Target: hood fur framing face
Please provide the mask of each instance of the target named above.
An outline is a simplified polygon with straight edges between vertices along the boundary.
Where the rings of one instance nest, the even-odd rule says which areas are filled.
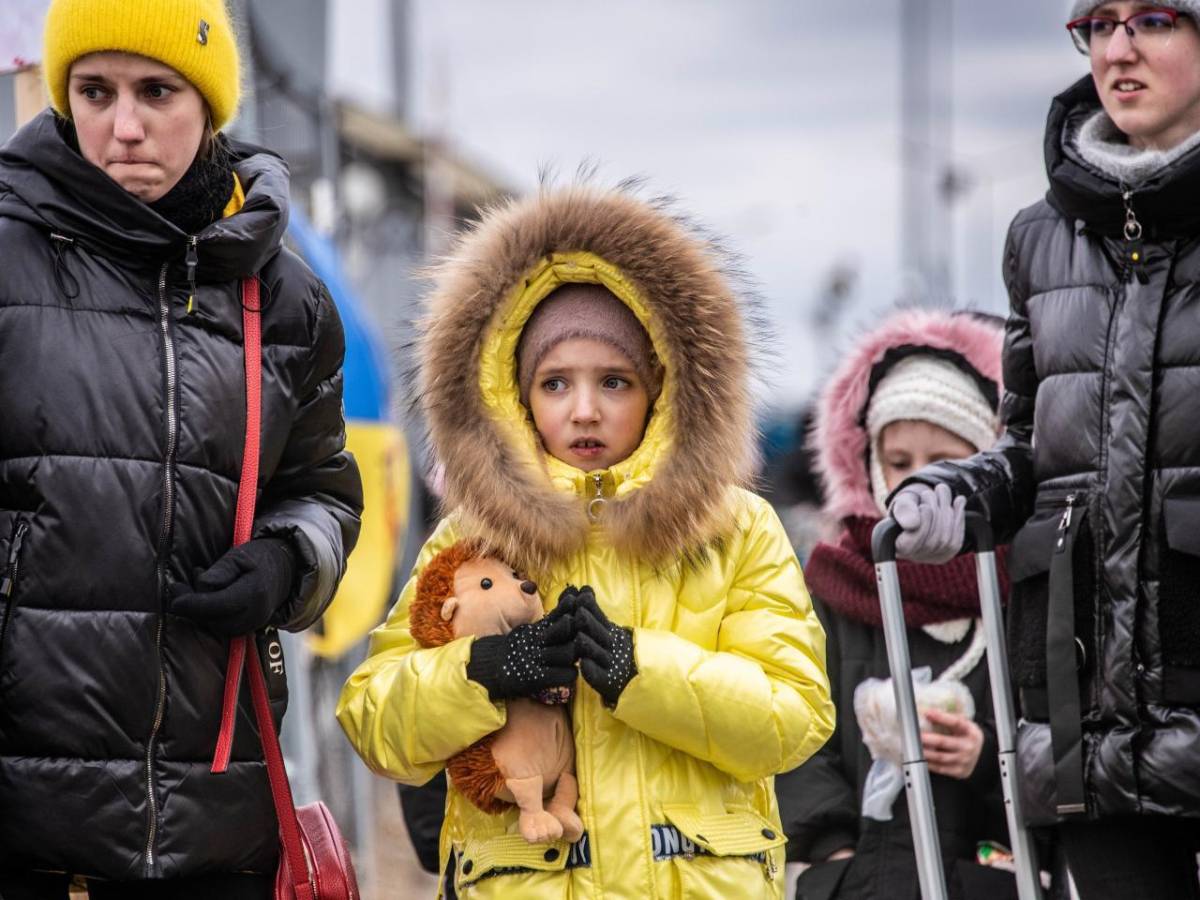
[[[817,452],[817,467],[826,495],[825,512],[839,520],[852,516],[879,518],[879,510],[872,494],[868,466],[868,434],[861,421],[869,399],[871,372],[890,349],[909,346],[926,347],[956,354],[994,383],[1002,397],[1001,360],[1003,329],[967,312],[951,313],[933,310],[908,310],[891,315],[882,325],[857,340],[820,395],[813,431]]]
[[[583,251],[610,265],[639,297],[666,376],[653,416],[671,424],[646,478],[609,498],[600,520],[617,550],[658,563],[698,551],[731,526],[728,487],[749,483],[757,462],[750,373],[766,338],[751,343],[748,332],[763,333],[754,291],[734,287],[741,277],[731,253],[687,219],[672,213],[669,199],[642,200],[635,195],[636,183],[628,182],[612,190],[585,183],[561,188],[544,187],[537,195],[488,210],[432,273],[435,283],[419,326],[417,394],[434,453],[445,469],[444,509],[455,513],[464,532],[513,564],[537,573],[583,548],[590,528],[584,497],[555,484],[529,421],[512,422],[524,409],[508,405],[511,415],[500,416],[486,395],[483,356],[498,330],[524,324],[502,321],[517,295],[552,258]],[[497,388],[515,398],[516,385],[511,376]]]

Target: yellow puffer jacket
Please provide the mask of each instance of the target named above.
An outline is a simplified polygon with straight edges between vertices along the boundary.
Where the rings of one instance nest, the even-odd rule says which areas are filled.
[[[575,188],[500,209],[465,239],[442,273],[422,342],[422,376],[433,441],[445,466],[451,513],[423,548],[415,569],[460,538],[484,538],[536,578],[548,609],[567,584],[589,584],[610,620],[633,629],[636,672],[613,710],[580,678],[571,708],[584,836],[578,843],[527,844],[518,833],[516,811],[485,815],[451,788],[441,840],[442,863],[461,898],[780,898],[785,849],[771,777],[808,759],[832,733],[834,715],[824,665],[824,634],[810,604],[800,568],[777,516],[764,500],[738,486],[751,459],[743,315],[714,259],[716,251],[667,215],[626,195]],[[513,359],[521,328],[538,301],[566,281],[599,281],[627,303],[646,326],[665,369],[664,388],[638,451],[609,470],[585,474],[541,453],[518,399]],[[506,709],[466,675],[471,638],[430,649],[417,648],[407,626],[415,573],[385,624],[373,633],[369,655],[344,688],[337,716],[360,755],[375,772],[411,784],[422,784],[443,768],[448,758],[504,724]],[[585,510],[602,496],[597,525]],[[681,321],[696,325],[682,338]]]

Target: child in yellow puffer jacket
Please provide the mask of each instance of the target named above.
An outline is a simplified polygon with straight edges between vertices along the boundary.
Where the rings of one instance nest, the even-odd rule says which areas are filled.
[[[374,771],[411,785],[427,782],[457,753],[505,724],[507,699],[535,695],[553,685],[577,684],[571,709],[584,836],[574,843],[527,844],[517,831],[517,811],[487,815],[451,788],[441,839],[441,896],[560,898],[784,897],[782,833],[772,779],[811,756],[832,732],[834,715],[825,668],[824,637],[787,536],[769,504],[745,489],[755,459],[747,316],[733,290],[721,249],[663,208],[622,192],[577,185],[509,204],[486,215],[440,268],[419,344],[421,400],[445,475],[448,514],[422,550],[412,578],[343,692],[337,715],[357,751]],[[519,626],[507,636],[463,638],[433,649],[417,648],[407,620],[417,575],[436,553],[464,538],[479,540],[538,583],[558,627]]]

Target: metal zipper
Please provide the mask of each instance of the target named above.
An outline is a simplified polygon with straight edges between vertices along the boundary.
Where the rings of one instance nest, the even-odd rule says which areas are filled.
[[[195,307],[196,285],[195,274],[198,263],[198,236],[192,235],[188,239],[185,257],[185,262],[189,287],[189,294],[186,312],[191,315]]]
[[[1106,481],[1108,473],[1111,437],[1110,398],[1116,339],[1120,320],[1127,298],[1127,289],[1123,284],[1117,286],[1106,335],[1106,343],[1101,374],[1100,434],[1097,485],[1102,486]],[[1107,539],[1103,514],[1096,514],[1091,524],[1093,590],[1098,594],[1103,590],[1104,560]],[[1093,657],[1098,666],[1103,657],[1102,615],[1093,615]],[[1101,678],[1091,678],[1089,682],[1089,707],[1094,710],[1099,710]]]
[[[29,524],[23,519],[17,520],[11,540],[6,565],[3,576],[0,580],[0,596],[6,599],[11,597],[14,588],[19,566],[19,555],[25,536],[29,530]]]
[[[145,849],[145,867],[147,877],[153,877],[155,868],[154,849],[157,833],[157,803],[155,792],[153,761],[155,742],[163,721],[165,708],[165,674],[162,661],[162,645],[164,625],[161,604],[166,591],[168,547],[173,526],[174,488],[174,467],[177,445],[177,377],[174,342],[171,331],[171,311],[166,291],[169,262],[161,266],[158,287],[160,329],[163,342],[164,362],[167,392],[167,447],[163,479],[163,513],[157,552],[157,580],[160,607],[156,623],[155,646],[158,675],[158,687],[154,720],[146,749],[146,785],[148,808],[148,831]]]
[[[1126,242],[1126,258],[1124,262],[1125,274],[1125,280],[1135,277],[1140,284],[1147,284],[1149,279],[1144,263],[1144,253],[1141,241],[1143,233],[1143,229],[1133,207],[1133,191],[1126,188],[1122,193],[1126,219],[1123,230],[1124,237]]]
[[[1077,495],[1073,493],[1066,496],[1066,506],[1060,520],[1057,531],[1056,553],[1062,552],[1065,546],[1066,539],[1069,534],[1073,514],[1073,510]]]
[[[593,480],[595,491],[595,495],[588,503],[586,508],[588,517],[592,522],[598,522],[603,505],[607,502],[603,494],[603,472],[596,472],[589,475]]]
[[[29,530],[29,524],[23,518],[17,520],[10,543],[9,551],[3,575],[0,579],[0,600],[5,601],[7,607],[4,612],[4,616],[0,623],[0,647],[2,647],[7,630],[8,624],[12,616],[12,610],[8,603],[13,594],[19,569],[19,555],[25,536]]]
[[[773,882],[778,872],[778,867],[773,857],[772,850],[769,848],[764,851],[765,858],[764,865],[764,876],[767,882]]]

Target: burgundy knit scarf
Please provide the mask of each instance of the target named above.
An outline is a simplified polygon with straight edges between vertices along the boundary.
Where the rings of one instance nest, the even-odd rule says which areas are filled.
[[[845,529],[836,544],[822,543],[816,546],[804,568],[805,578],[813,594],[843,616],[877,627],[883,626],[870,546],[872,529],[879,520],[849,516],[843,522]],[[897,561],[906,623],[913,627],[978,616],[980,612],[974,556],[961,555],[943,566]],[[1002,604],[1007,601],[1009,583],[1006,567],[1007,547],[999,547],[996,555]]]

